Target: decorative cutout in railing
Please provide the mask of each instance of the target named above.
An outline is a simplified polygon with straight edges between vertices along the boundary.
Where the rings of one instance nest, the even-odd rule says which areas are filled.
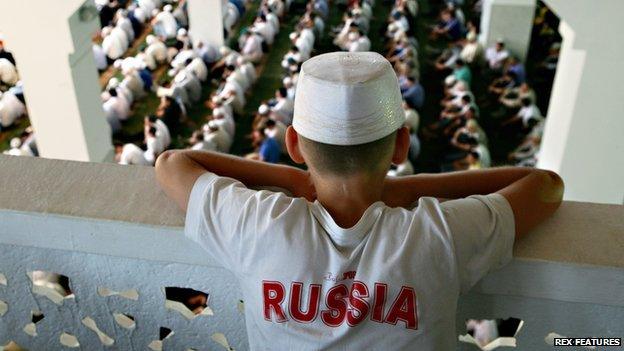
[[[0,346],[0,350],[42,350],[68,348],[85,350],[132,349],[163,350],[248,349],[243,316],[239,310],[242,296],[231,293],[240,291],[229,273],[219,268],[91,254],[81,252],[2,244],[0,248],[0,266],[3,270],[0,288]]]

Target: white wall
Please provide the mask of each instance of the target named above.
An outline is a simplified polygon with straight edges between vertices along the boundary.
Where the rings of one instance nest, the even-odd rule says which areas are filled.
[[[110,129],[105,119],[100,100],[98,78],[91,47],[90,36],[99,28],[99,20],[97,16],[89,22],[80,22],[76,12],[86,0],[40,1],[4,1],[0,13],[0,27],[10,48],[14,54],[23,83],[29,116],[35,131],[38,146],[41,156],[48,158],[56,158],[85,161],[101,161],[112,158],[112,151]]]
[[[517,56],[522,62],[526,57],[531,37],[536,0],[484,0],[481,21],[481,33],[480,40],[484,46],[488,47],[494,44],[498,39],[503,39],[507,47],[513,55]]]
[[[608,0],[597,2],[589,2],[582,0],[546,0],[561,19],[560,32],[563,37],[561,56],[553,88],[538,167],[554,170],[561,174],[566,184],[565,200],[622,204],[624,200],[624,127],[624,72],[621,68],[624,63],[624,47],[621,35],[624,31],[624,24],[619,17],[624,11],[624,2],[617,0]]]
[[[218,47],[224,45],[223,28],[222,0],[188,0],[189,32],[195,44],[201,42],[214,45]]]

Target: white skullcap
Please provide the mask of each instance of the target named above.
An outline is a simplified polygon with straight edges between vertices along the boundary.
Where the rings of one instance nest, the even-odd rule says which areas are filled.
[[[156,42],[156,37],[154,35],[150,34],[146,37],[146,43],[149,45],[154,44],[152,43]]]
[[[107,26],[101,29],[101,35],[103,38],[111,34],[112,30],[113,29],[109,26]]]
[[[405,121],[405,115],[402,106],[402,99],[397,78],[391,64],[380,54],[372,52],[358,52],[354,53],[335,52],[316,56],[303,64],[298,81],[294,107],[293,127],[300,135],[315,141],[335,145],[356,145],[371,142],[387,136],[401,127]]]
[[[168,12],[172,12],[173,10],[173,9],[172,5],[168,4],[169,5],[165,5],[163,8],[164,11]]]
[[[10,143],[10,147],[13,148],[18,148],[20,147],[22,143],[20,139],[21,138],[15,137],[11,139]]]
[[[221,56],[225,56],[229,54],[232,50],[227,46],[224,45],[219,48],[219,53],[220,51]]]
[[[291,77],[285,77],[282,82],[284,86],[291,85],[293,82]]]
[[[456,77],[454,75],[450,75],[446,77],[444,83],[447,86],[453,86],[457,81]]]
[[[289,39],[291,40],[295,40],[298,36],[298,33],[296,32],[291,32],[289,35]]]
[[[179,28],[177,32],[177,36],[186,36],[187,32],[188,31],[184,28]]]
[[[118,78],[116,77],[112,77],[109,81],[107,86],[109,90],[110,89],[113,89],[118,87],[120,83]]]
[[[238,57],[235,55],[228,55],[225,60],[225,65],[228,66],[236,66],[237,61]]]
[[[348,40],[350,41],[354,41],[358,39],[359,35],[357,32],[350,32],[348,35]]]
[[[217,121],[213,120],[210,120],[207,124],[208,128],[213,129],[219,129],[219,125]]]
[[[269,109],[268,105],[264,104],[261,104],[258,109],[258,113],[261,115],[265,115],[269,113]]]
[[[123,61],[122,59],[118,59],[113,62],[113,67],[117,69],[123,68],[122,67]]]

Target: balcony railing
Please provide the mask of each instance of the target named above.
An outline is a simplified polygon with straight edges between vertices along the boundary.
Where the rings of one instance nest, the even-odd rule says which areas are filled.
[[[232,274],[214,264],[201,249],[182,236],[184,216],[157,187],[152,168],[0,156],[0,348],[11,341],[29,350],[50,350],[71,347],[87,350],[109,349],[130,350],[188,350],[248,349],[244,320],[242,295]],[[515,317],[523,320],[524,324],[516,338],[520,350],[553,350],[544,339],[552,332],[567,336],[601,336],[624,337],[624,206],[566,202],[554,217],[516,244],[513,263],[487,277],[458,303],[457,332],[465,333],[464,321],[469,318],[484,319]],[[168,296],[172,288],[187,288],[202,296],[199,308],[191,311]],[[457,349],[475,349],[463,342]]]

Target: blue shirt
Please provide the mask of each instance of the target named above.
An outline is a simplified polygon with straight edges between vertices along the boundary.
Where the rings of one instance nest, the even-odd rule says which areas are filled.
[[[262,160],[266,162],[273,163],[278,163],[280,158],[280,146],[278,142],[273,138],[267,137],[262,143],[260,147],[259,153]]]
[[[424,102],[425,95],[423,87],[419,83],[415,83],[415,84],[405,90],[402,95],[404,99],[408,104],[411,108],[419,109],[423,106]]]
[[[508,71],[510,72],[514,72],[515,76],[514,78],[514,82],[516,86],[521,84],[525,82],[526,78],[526,74],[524,66],[522,63],[518,63],[514,65],[510,67],[509,67]]]

